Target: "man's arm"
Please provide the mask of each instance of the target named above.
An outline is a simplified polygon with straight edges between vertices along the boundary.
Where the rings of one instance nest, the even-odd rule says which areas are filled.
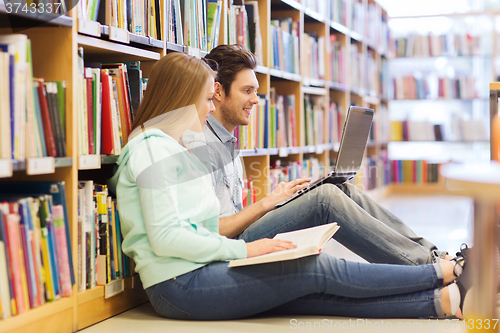
[[[274,209],[276,204],[284,200],[299,190],[306,187],[311,178],[300,178],[287,183],[282,182],[267,196],[254,204],[248,206],[239,212],[231,216],[219,219],[219,234],[230,238],[234,238],[240,234],[253,223],[270,211]]]

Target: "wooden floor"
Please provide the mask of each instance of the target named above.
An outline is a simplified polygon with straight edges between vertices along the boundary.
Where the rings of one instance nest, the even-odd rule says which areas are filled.
[[[312,332],[332,331],[367,332],[445,332],[449,333],[464,332],[455,321],[442,319],[403,320],[399,319],[381,320],[356,318],[308,316],[280,317],[258,317],[242,320],[227,321],[193,322],[164,319],[156,315],[148,303],[83,330],[84,333],[172,332],[179,333],[201,332],[208,333],[231,332],[266,333],[303,331]],[[418,234],[426,238],[437,245],[439,249],[448,250],[453,256],[463,242],[472,245],[472,200],[466,197],[443,195],[422,196],[406,195],[399,195],[386,198],[378,201],[403,220]],[[364,261],[339,244],[332,241],[327,244],[324,251],[347,259],[359,261]]]

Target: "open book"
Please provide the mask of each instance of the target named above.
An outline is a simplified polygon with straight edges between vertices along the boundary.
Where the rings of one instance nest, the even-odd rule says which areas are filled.
[[[315,255],[320,253],[323,246],[335,233],[339,228],[336,222],[323,225],[290,232],[277,234],[273,239],[287,240],[293,242],[297,247],[293,249],[285,250],[254,257],[234,260],[229,261],[229,267],[233,267],[257,264],[295,259],[311,255]]]

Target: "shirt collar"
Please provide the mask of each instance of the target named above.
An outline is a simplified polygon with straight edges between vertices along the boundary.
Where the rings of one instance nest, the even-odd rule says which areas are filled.
[[[212,128],[215,133],[220,139],[222,143],[231,142],[236,142],[236,138],[223,126],[220,123],[212,114],[210,114],[207,120],[208,123]]]

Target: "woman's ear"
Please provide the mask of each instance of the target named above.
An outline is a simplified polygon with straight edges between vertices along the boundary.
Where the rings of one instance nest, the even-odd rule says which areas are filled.
[[[214,85],[214,99],[218,101],[219,102],[221,102],[222,98],[224,93],[222,85],[218,82],[215,82]]]

